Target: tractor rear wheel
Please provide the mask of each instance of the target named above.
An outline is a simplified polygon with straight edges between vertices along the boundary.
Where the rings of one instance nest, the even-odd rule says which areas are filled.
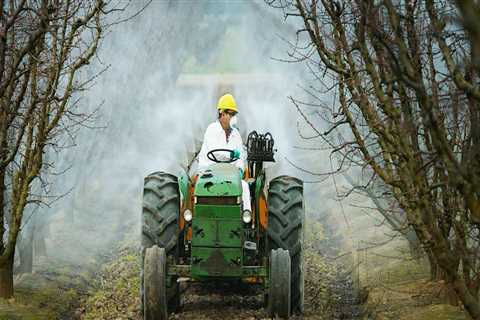
[[[142,246],[141,275],[141,309],[144,310],[144,272],[144,262],[146,249],[156,246],[164,249],[166,259],[170,262],[174,262],[176,253],[177,241],[178,219],[180,211],[180,198],[177,177],[168,173],[160,172],[156,172],[147,176],[144,181],[143,205],[142,224],[142,238],[141,242]],[[168,308],[168,312],[173,312],[177,310],[180,304],[179,287],[175,277],[166,277],[166,293]]]
[[[303,258],[303,228],[305,217],[304,211],[303,190],[303,183],[299,179],[288,176],[279,176],[271,181],[269,186],[268,205],[268,226],[267,230],[269,250],[280,248],[288,250],[291,258],[291,311],[303,313],[304,295]]]
[[[166,258],[165,249],[154,245],[154,246],[146,249],[144,261],[144,276],[143,280],[144,294],[143,298],[144,314],[144,320],[167,320],[168,318],[167,296],[166,289]]]
[[[286,250],[280,248],[275,250],[271,250],[270,259],[269,286],[268,309],[269,317],[276,319],[278,317],[285,319],[289,318],[291,311],[291,288],[290,284],[291,280],[291,262],[289,252]]]

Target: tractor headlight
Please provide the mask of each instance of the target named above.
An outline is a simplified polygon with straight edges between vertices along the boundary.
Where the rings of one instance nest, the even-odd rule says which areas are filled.
[[[191,210],[187,209],[184,212],[184,217],[185,221],[189,222],[191,221],[193,216]]]
[[[251,211],[247,210],[246,210],[244,211],[243,212],[242,219],[244,223],[250,223],[252,220],[252,215]]]

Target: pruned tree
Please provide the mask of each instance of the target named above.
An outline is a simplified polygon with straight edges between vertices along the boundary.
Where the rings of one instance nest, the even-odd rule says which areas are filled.
[[[367,184],[375,178],[381,179],[406,215],[407,222],[414,230],[428,256],[434,276],[444,279],[474,319],[480,319],[479,289],[480,181],[480,134],[479,35],[480,7],[477,1],[426,0],[400,1],[382,0],[378,1],[272,0],[269,4],[283,8],[285,15],[301,18],[302,26],[298,31],[298,44],[293,44],[292,57],[308,64],[316,78],[317,85],[309,91],[329,126],[327,131],[320,130],[306,114],[301,101],[292,99],[305,120],[322,137],[330,142],[336,153],[340,155],[339,166],[358,165],[370,168],[374,174]],[[332,106],[321,103],[319,96],[328,92],[336,94],[336,103]],[[341,134],[343,140],[331,139],[332,132]],[[316,106],[309,102],[310,109]]]
[[[105,15],[113,11],[103,0],[73,0],[69,1],[49,0],[34,1],[16,0],[6,1],[0,0],[0,164],[0,298],[7,298],[13,295],[13,264],[17,239],[21,228],[25,209],[28,205],[38,203],[42,199],[31,194],[32,184],[41,180],[42,168],[49,165],[44,156],[47,151],[52,150],[58,151],[62,149],[62,139],[73,126],[82,124],[88,117],[79,101],[78,93],[86,88],[90,80],[79,76],[81,71],[94,57],[103,33]]]

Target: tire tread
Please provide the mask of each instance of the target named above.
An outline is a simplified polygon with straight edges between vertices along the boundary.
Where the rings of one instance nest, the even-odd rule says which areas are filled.
[[[269,250],[281,248],[289,251],[292,265],[291,270],[291,304],[292,312],[303,312],[303,269],[302,261],[303,253],[303,232],[304,218],[303,195],[303,184],[301,180],[288,176],[279,176],[270,182],[268,197],[267,201],[268,209],[268,224],[267,233]]]

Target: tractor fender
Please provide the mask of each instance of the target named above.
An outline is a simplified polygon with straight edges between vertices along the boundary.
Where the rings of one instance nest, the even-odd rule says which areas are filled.
[[[182,205],[181,207],[185,208],[186,207],[186,203],[188,196],[188,188],[190,180],[188,174],[184,171],[180,171],[178,175],[178,184],[180,195],[180,201]]]

